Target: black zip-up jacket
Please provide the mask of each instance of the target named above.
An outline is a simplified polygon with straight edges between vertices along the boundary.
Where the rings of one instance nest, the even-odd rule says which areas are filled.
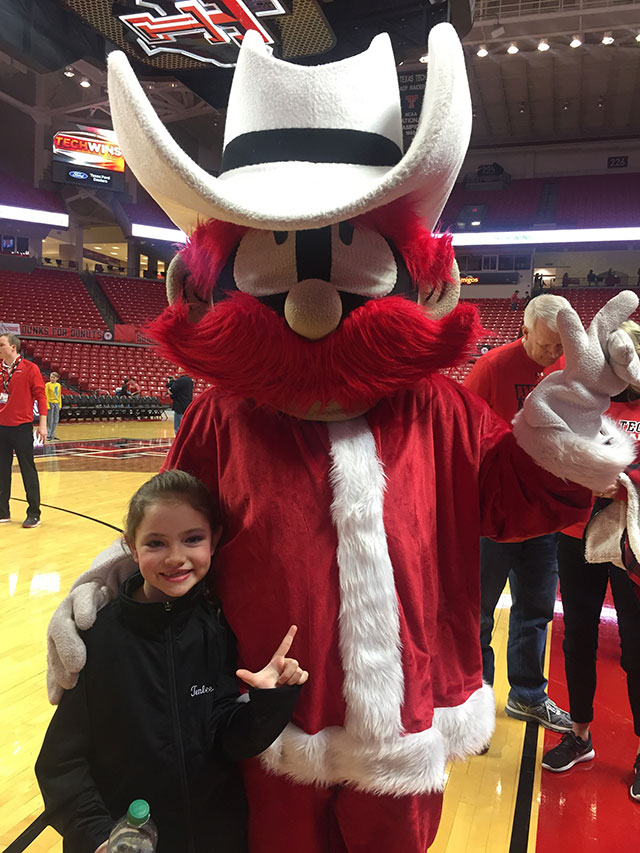
[[[143,580],[137,573],[124,582],[118,598],[100,611],[94,627],[84,634],[88,660],[73,691],[66,691],[49,727],[35,769],[51,824],[64,836],[64,853],[94,853],[134,798],[144,798],[150,803],[151,815],[158,828],[158,853],[238,853],[246,850],[247,806],[237,761],[263,752],[276,738],[291,718],[300,688],[249,689],[249,702],[238,701],[235,641],[221,614],[204,599],[200,585],[171,603],[138,603],[132,596]]]

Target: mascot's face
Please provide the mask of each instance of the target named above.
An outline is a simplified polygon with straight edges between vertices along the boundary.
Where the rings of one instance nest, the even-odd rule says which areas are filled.
[[[171,264],[168,285],[173,304],[150,328],[163,353],[189,371],[229,392],[298,416],[329,420],[360,414],[383,396],[414,383],[432,371],[460,361],[476,331],[475,314],[457,305],[459,281],[449,238],[432,236],[408,208],[397,202],[379,211],[323,228],[301,231],[255,230],[212,220],[196,229],[186,249]]]

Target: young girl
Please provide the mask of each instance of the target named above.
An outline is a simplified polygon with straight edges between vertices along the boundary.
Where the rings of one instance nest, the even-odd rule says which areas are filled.
[[[135,798],[146,798],[158,828],[158,853],[246,851],[246,805],[240,776],[232,762],[258,754],[268,747],[291,719],[301,684],[309,677],[288,654],[296,629],[293,625],[265,668],[256,673],[235,669],[235,643],[219,609],[207,601],[201,588],[221,531],[206,486],[188,474],[175,470],[157,475],[142,486],[131,499],[124,537],[140,570],[124,583],[117,599],[101,611],[93,628],[85,634],[88,658],[75,689],[66,692],[49,726],[35,769],[52,825],[64,836],[64,853],[102,853],[113,825]],[[236,675],[249,685],[248,701],[240,701]]]

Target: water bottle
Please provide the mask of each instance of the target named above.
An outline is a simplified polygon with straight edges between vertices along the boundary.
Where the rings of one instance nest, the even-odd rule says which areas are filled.
[[[154,853],[157,841],[157,830],[150,816],[150,806],[144,799],[137,799],[132,802],[126,814],[115,825],[109,837],[107,849],[108,853]]]

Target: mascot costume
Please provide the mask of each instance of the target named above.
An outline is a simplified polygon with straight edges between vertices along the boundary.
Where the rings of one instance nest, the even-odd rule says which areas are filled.
[[[318,67],[295,66],[272,57],[255,31],[245,36],[229,101],[221,176],[213,178],[185,155],[155,115],[123,54],[110,54],[109,89],[114,125],[127,161],[137,179],[190,238],[167,275],[170,306],[151,326],[162,355],[214,385],[188,408],[164,467],[182,468],[205,480],[219,504],[225,528],[214,562],[215,587],[236,637],[243,667],[258,668],[263,646],[279,638],[292,622],[298,624],[297,655],[310,674],[292,722],[270,749],[243,768],[250,809],[250,846],[253,853],[351,851],[416,853],[428,849],[438,828],[447,761],[479,753],[492,737],[495,712],[492,688],[483,684],[479,637],[479,536],[510,540],[534,537],[572,523],[635,457],[632,442],[600,417],[623,382],[606,361],[608,336],[638,304],[633,294],[623,294],[603,309],[587,335],[570,307],[559,321],[567,350],[567,369],[548,379],[517,417],[514,432],[478,398],[438,372],[467,358],[480,333],[476,310],[458,303],[459,279],[449,236],[432,233],[463,161],[470,132],[471,108],[461,45],[451,25],[441,23],[430,32],[428,77],[422,118],[410,148],[402,155],[400,101],[390,39],[379,35],[362,55]],[[85,657],[75,626],[87,628],[133,566],[116,548],[101,555],[77,582],[52,619],[49,637],[49,689],[52,702],[74,684]],[[631,353],[616,366],[621,375],[636,367]]]

